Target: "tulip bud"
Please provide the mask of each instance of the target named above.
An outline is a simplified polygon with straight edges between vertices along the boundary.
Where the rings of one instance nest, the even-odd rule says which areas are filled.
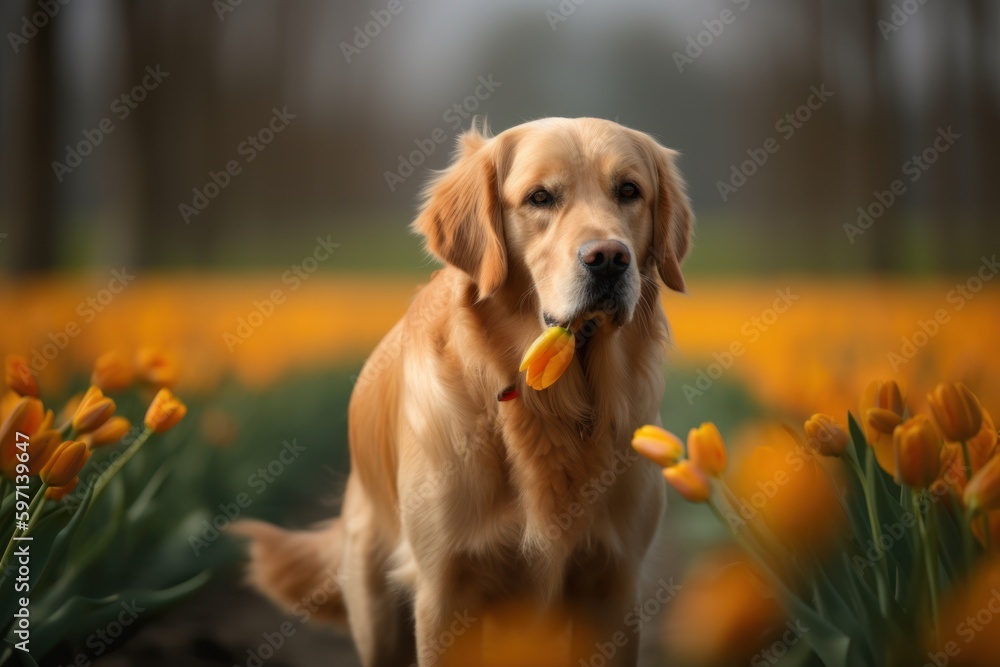
[[[949,441],[958,442],[967,441],[978,434],[983,420],[982,409],[977,398],[964,384],[958,383],[949,384],[941,383],[927,397],[931,411],[940,430]]]
[[[687,442],[688,457],[692,463],[709,476],[718,477],[724,472],[727,464],[727,455],[721,434],[713,423],[705,422],[696,429],[689,430]]]
[[[880,408],[873,408],[868,410],[865,416],[865,426],[869,445],[872,449],[880,466],[887,473],[894,476],[896,471],[896,465],[893,441],[893,432],[903,421],[902,416],[892,410]]]
[[[897,483],[916,489],[922,489],[928,487],[937,479],[941,464],[941,453],[943,442],[940,434],[928,416],[920,414],[910,419],[896,428],[893,435],[896,463],[895,479]]]
[[[870,408],[880,408],[892,411],[901,416],[905,410],[905,393],[896,381],[874,381],[868,385],[861,397],[861,414],[866,414]]]
[[[639,453],[664,468],[675,465],[684,455],[684,446],[677,436],[659,427],[652,425],[645,425],[635,431],[632,441],[632,447]]]
[[[846,430],[830,416],[823,414],[814,414],[804,425],[804,429],[809,441],[810,446],[821,455],[831,457],[838,457],[843,455],[852,440]]]
[[[84,442],[74,441],[67,441],[61,444],[40,472],[41,481],[49,486],[60,487],[70,483],[78,474],[88,460],[90,453]]]
[[[163,388],[173,386],[177,378],[177,366],[171,357],[161,350],[147,347],[139,350],[136,357],[137,371],[140,378],[145,382],[155,387]]]
[[[555,326],[549,328],[535,340],[523,357],[519,370],[523,371],[527,370],[526,382],[528,386],[536,390],[542,390],[552,385],[566,370],[572,361],[575,350],[575,338],[573,332],[567,328]]]
[[[113,400],[105,397],[98,387],[92,386],[84,396],[74,415],[72,423],[74,430],[80,434],[88,433],[96,429],[106,422],[115,412],[115,404]]]
[[[91,379],[91,383],[104,391],[113,392],[121,391],[129,387],[133,382],[135,371],[129,359],[119,351],[112,351],[99,356],[95,362]]]
[[[895,464],[891,437],[894,426],[888,430],[876,430],[874,426],[869,423],[867,416],[871,410],[876,408],[893,413],[899,417],[901,423],[905,408],[905,393],[896,381],[874,381],[868,385],[861,396],[859,413],[868,443],[872,447],[879,465],[890,475],[895,475]],[[885,423],[888,415],[883,415],[881,422]]]
[[[964,501],[969,510],[990,512],[1000,508],[1000,456],[993,456],[972,478],[965,488]]]
[[[8,387],[12,390],[23,396],[32,396],[38,398],[39,392],[36,380],[26,359],[19,355],[8,355],[5,360],[5,381]]]
[[[56,501],[61,500],[71,493],[77,487],[79,479],[78,477],[74,477],[69,483],[58,487],[50,487],[46,489],[45,496],[46,499]]]
[[[12,479],[16,476],[18,433],[32,437],[46,421],[46,416],[41,401],[34,397],[26,396],[20,398],[13,405],[0,427],[0,471],[6,477]]]
[[[675,465],[663,470],[663,475],[666,480],[682,497],[691,502],[698,503],[706,502],[709,498],[711,493],[711,479],[690,460],[683,460]]]
[[[163,388],[156,394],[147,411],[144,422],[147,427],[157,433],[164,433],[177,424],[185,415],[187,410],[186,406],[167,389]]]
[[[58,431],[49,429],[40,431],[30,439],[28,469],[28,474],[32,476],[38,475],[51,458],[62,442],[61,435]]]
[[[118,444],[131,428],[131,423],[127,418],[120,416],[114,416],[98,428],[81,438],[91,449],[110,444]]]

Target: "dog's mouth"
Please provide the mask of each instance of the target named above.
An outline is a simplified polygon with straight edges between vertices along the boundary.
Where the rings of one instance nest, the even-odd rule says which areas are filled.
[[[586,306],[567,318],[559,318],[546,312],[541,313],[545,326],[559,326],[570,330],[576,335],[580,334],[582,329],[588,329],[593,333],[594,328],[610,324],[616,327],[624,326],[628,322],[630,314],[620,301],[612,299],[594,300]]]

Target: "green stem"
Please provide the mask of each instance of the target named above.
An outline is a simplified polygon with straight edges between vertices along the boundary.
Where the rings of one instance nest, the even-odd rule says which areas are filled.
[[[972,471],[971,457],[970,454],[967,441],[963,440],[961,444],[966,475],[966,482],[971,481]]]
[[[122,453],[100,477],[95,484],[95,488],[91,500],[91,507],[112,478],[138,451],[153,433],[152,429],[146,427],[145,429],[131,446]]]
[[[938,595],[938,551],[936,521],[933,502],[928,504],[928,515],[925,519],[920,509],[920,500],[924,494],[922,490],[919,495],[913,490],[913,503],[922,544],[929,586],[932,623],[935,642],[939,642],[940,634]]]
[[[874,491],[875,470],[873,464],[873,454],[869,449],[866,458],[867,475],[862,471],[858,462],[851,458],[846,459],[849,463],[862,484],[869,521],[872,529],[872,536],[877,551],[880,555],[878,567],[876,569],[876,580],[880,609],[883,616],[889,618],[889,609],[888,568],[885,560],[886,554],[882,552],[881,539],[882,533],[875,504]]]
[[[8,492],[8,486],[9,482],[6,477],[0,477],[0,501],[2,501],[6,496]]]
[[[3,571],[14,549],[17,538],[25,536],[34,524],[44,502],[44,498],[48,485],[42,483],[35,495],[30,502],[28,508],[29,522],[24,531],[19,531],[15,529],[0,560],[0,572]]]
[[[965,557],[967,570],[971,571],[974,565],[976,553],[975,544],[975,540],[971,528],[972,522],[974,519],[974,512],[967,508],[965,515],[965,521],[962,527]]]

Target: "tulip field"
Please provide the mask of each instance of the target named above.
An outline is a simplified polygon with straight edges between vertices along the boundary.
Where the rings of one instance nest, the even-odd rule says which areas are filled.
[[[1000,644],[983,611],[1000,589],[1000,564],[991,557],[1000,540],[1000,455],[993,415],[1000,415],[1000,347],[996,346],[1000,293],[992,284],[959,278],[880,281],[790,276],[734,280],[690,278],[688,295],[663,295],[672,332],[662,426],[637,425],[634,449],[662,466],[670,500],[651,579],[680,584],[643,629],[644,658],[680,665],[996,665]],[[5,386],[0,401],[0,548],[4,548],[0,586],[0,664],[16,664],[21,614],[31,614],[32,654],[58,664],[99,658],[87,638],[133,599],[146,611],[100,653],[126,650],[148,625],[218,582],[237,587],[242,553],[225,529],[237,518],[253,516],[297,525],[333,513],[348,469],[346,418],[349,392],[365,356],[405,309],[420,279],[320,274],[276,299],[277,276],[192,274],[143,275],[98,311],[88,304],[107,277],[37,280],[0,293]],[[34,593],[30,608],[21,608],[16,590],[19,573],[29,578]],[[536,664],[512,647],[509,664]],[[22,573],[18,550],[27,543],[31,554]],[[235,646],[232,660],[245,662],[243,648]]]

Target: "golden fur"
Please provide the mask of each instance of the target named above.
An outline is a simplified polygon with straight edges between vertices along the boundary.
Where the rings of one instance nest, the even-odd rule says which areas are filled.
[[[668,334],[656,276],[672,289],[685,290],[679,264],[687,251],[693,222],[672,153],[641,133],[598,119],[542,119],[490,137],[475,128],[462,137],[453,164],[432,183],[414,229],[425,237],[428,250],[445,263],[366,362],[349,403],[349,435],[352,466],[340,519],[315,533],[287,533],[260,523],[240,524],[239,531],[253,537],[251,572],[256,586],[291,610],[311,585],[336,570],[343,595],[331,598],[318,614],[331,619],[347,618],[364,666],[450,664],[443,640],[458,614],[485,614],[493,605],[516,599],[537,608],[565,607],[601,642],[624,627],[626,615],[637,603],[640,564],[656,530],[663,503],[663,483],[657,467],[637,457],[629,447],[634,428],[657,422],[663,387],[662,351]],[[574,325],[586,346],[554,386],[539,392],[527,388],[518,368],[521,356],[549,320]],[[627,245],[634,264],[622,281],[620,298],[603,310],[585,302],[587,275],[577,256],[579,246],[592,239],[615,239]],[[638,639],[632,638],[608,664],[635,665]],[[639,188],[640,199],[627,203],[613,193],[625,179]],[[539,187],[556,194],[552,207],[536,207],[527,200]],[[513,384],[521,393],[518,399],[498,403],[498,391]],[[464,631],[467,640],[478,632],[475,624]]]

